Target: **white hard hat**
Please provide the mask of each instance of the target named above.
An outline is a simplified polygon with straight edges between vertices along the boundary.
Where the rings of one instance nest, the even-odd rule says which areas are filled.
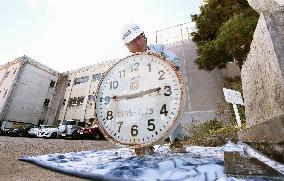
[[[143,33],[143,30],[138,26],[134,24],[128,24],[124,26],[122,30],[122,40],[124,43],[124,44],[128,43],[134,39],[138,36]]]

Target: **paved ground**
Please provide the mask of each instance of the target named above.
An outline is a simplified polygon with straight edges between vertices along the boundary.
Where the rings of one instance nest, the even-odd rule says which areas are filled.
[[[20,161],[17,159],[25,155],[29,156],[36,155],[41,155],[51,153],[61,153],[79,151],[89,150],[94,149],[102,150],[106,149],[115,148],[111,143],[107,141],[79,140],[50,139],[34,138],[14,137],[0,136],[0,181],[14,181],[25,180],[29,181],[32,180],[61,181],[80,180],[84,180],[75,177],[69,176],[48,170],[32,164]]]

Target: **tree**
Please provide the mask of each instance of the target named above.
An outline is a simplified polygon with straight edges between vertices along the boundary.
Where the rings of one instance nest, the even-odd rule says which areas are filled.
[[[200,7],[200,15],[192,15],[192,21],[196,23],[196,31],[191,33],[193,40],[197,45],[197,51],[198,57],[195,62],[198,66],[199,69],[203,69],[209,71],[218,68],[220,69],[225,68],[228,62],[237,61],[240,67],[242,65],[249,51],[250,45],[253,38],[253,34],[258,20],[259,15],[251,8],[246,0],[206,0],[204,5]]]

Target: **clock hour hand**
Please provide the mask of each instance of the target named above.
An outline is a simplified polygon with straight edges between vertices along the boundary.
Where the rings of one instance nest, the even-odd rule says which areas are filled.
[[[135,98],[140,97],[144,95],[149,94],[153,92],[158,91],[162,88],[159,87],[158,88],[148,89],[150,90],[143,91],[136,93],[127,95],[117,96],[113,96],[112,98],[113,100],[117,100],[126,99],[126,100]]]

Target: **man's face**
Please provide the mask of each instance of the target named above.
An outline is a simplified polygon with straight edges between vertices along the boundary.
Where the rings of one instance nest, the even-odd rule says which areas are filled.
[[[137,37],[128,43],[126,45],[130,52],[134,53],[141,52],[145,52],[147,48],[147,41],[144,34],[143,33],[141,34]]]

